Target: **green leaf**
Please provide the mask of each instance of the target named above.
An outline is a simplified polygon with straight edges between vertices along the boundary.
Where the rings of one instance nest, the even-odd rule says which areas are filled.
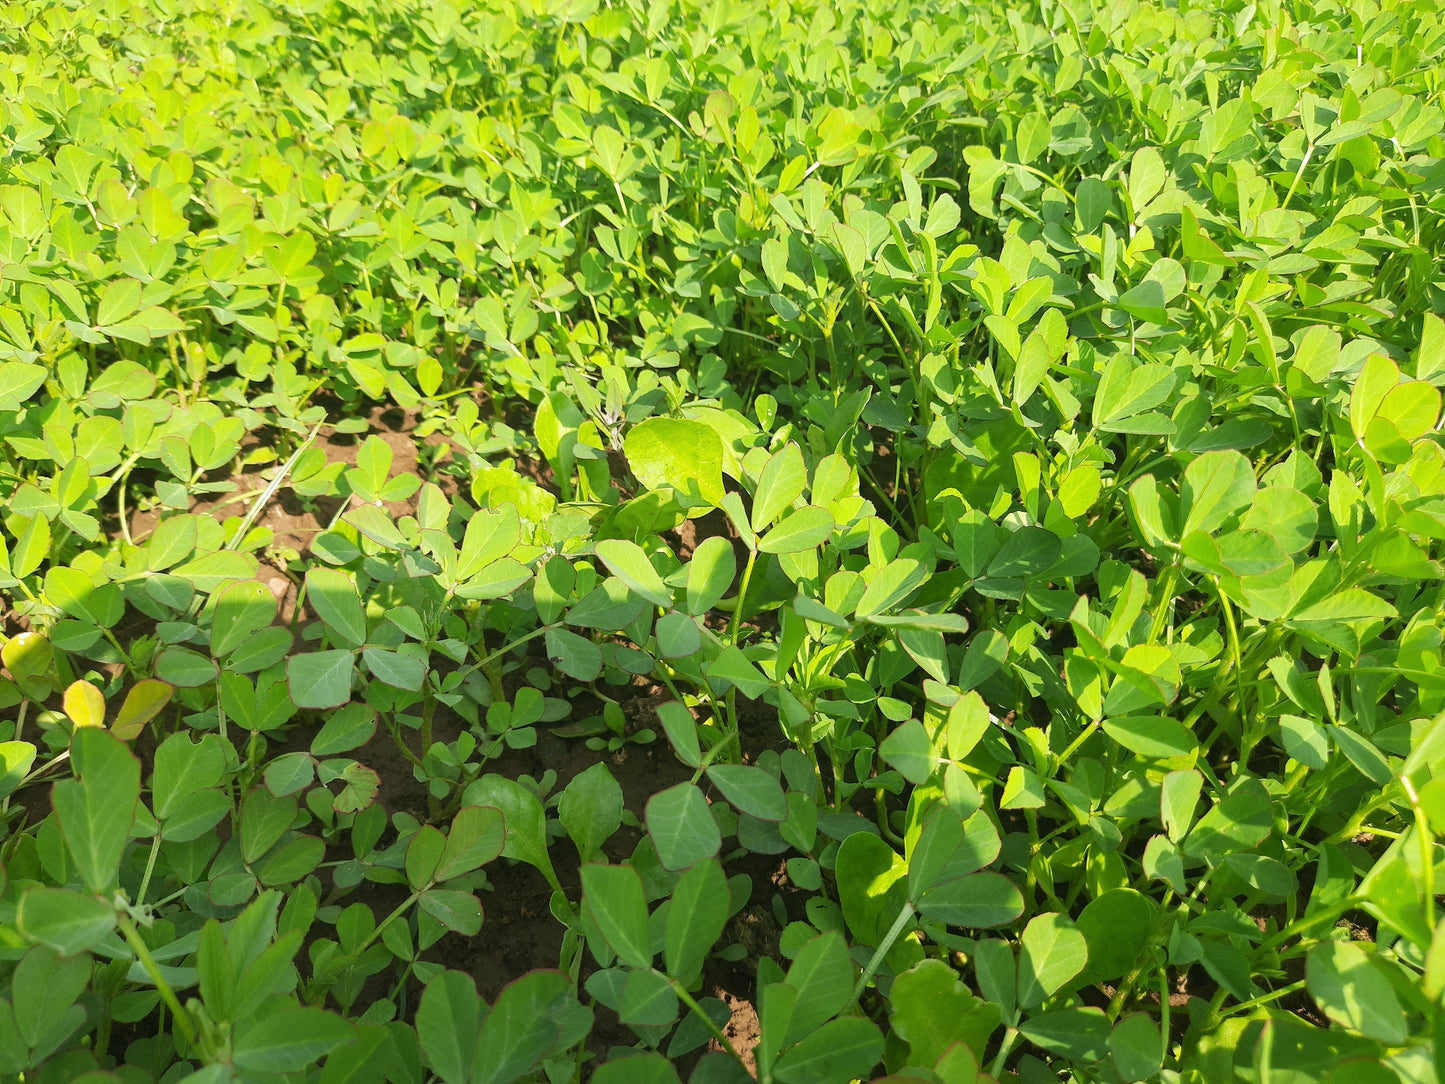
[[[909,865],[877,835],[861,831],[849,835],[841,844],[835,861],[839,898],[847,926],[856,940],[864,944],[878,946],[907,901]]]
[[[654,417],[641,422],[629,431],[624,442],[624,452],[636,478],[648,488],[670,487],[675,490],[684,506],[703,504],[719,506],[724,496],[722,477],[723,448],[716,431],[704,423],[676,418]]]
[[[884,1037],[871,1021],[857,1017],[845,1017],[829,1021],[779,1057],[773,1068],[773,1078],[785,1084],[830,1084],[865,1076],[881,1057]]]
[[[760,534],[801,496],[807,482],[807,473],[801,451],[796,444],[789,443],[773,455],[762,468],[754,495],[750,524],[755,534]]]
[[[18,929],[28,939],[48,946],[63,955],[72,955],[95,948],[116,929],[115,907],[106,900],[63,889],[42,887],[32,887],[21,896],[15,921]]]
[[[559,820],[578,849],[580,862],[585,864],[593,861],[602,845],[620,828],[623,809],[622,789],[605,764],[598,762],[575,776],[564,789],[557,806]]]
[[[257,571],[257,562],[254,556],[232,550],[219,550],[204,555],[172,569],[172,574],[188,583],[197,591],[211,594],[230,581],[254,579]]]
[[[196,792],[217,786],[222,780],[225,771],[226,753],[219,736],[204,736],[193,744],[188,734],[180,733],[167,737],[155,751],[151,781],[151,799],[157,819],[164,822],[173,816],[186,798]]]
[[[421,654],[410,651],[396,651],[368,646],[362,650],[362,657],[369,672],[381,682],[394,688],[417,692],[422,690],[427,670],[427,661]]]
[[[910,719],[895,728],[884,740],[879,747],[879,753],[888,764],[899,772],[906,780],[917,785],[926,782],[933,772],[937,759],[934,754],[931,741],[923,724],[915,719]]]
[[[458,971],[442,971],[428,982],[422,994],[415,1021],[417,1036],[429,1067],[447,1084],[467,1084],[481,1022],[481,1003],[472,978]]]
[[[736,559],[731,545],[725,537],[713,536],[702,541],[695,549],[688,567],[686,608],[689,614],[699,616],[712,609],[732,585],[736,572]]]
[[[1050,568],[1058,559],[1061,548],[1061,540],[1050,531],[1038,527],[1024,526],[1010,535],[988,565],[986,575],[992,578],[1022,577],[1026,578],[1039,575]]]
[[[677,994],[664,976],[649,968],[635,970],[628,974],[623,987],[618,1017],[622,1023],[646,1027],[663,1027],[671,1024],[676,1020],[678,1009]]]
[[[1085,968],[1088,955],[1086,937],[1065,914],[1047,913],[1034,917],[1026,927],[1020,939],[1017,994],[1019,1008],[1034,1009],[1061,990]]]
[[[101,729],[78,729],[72,738],[71,758],[76,778],[57,781],[52,792],[52,800],[66,846],[78,868],[87,890],[97,894],[109,892],[117,883],[119,868],[140,795],[140,763],[121,741]]]
[[[935,885],[924,891],[916,902],[919,913],[928,919],[952,926],[975,928],[987,928],[1004,925],[1016,919],[1024,910],[1024,901],[1018,888],[1002,875],[991,873],[975,873]]]
[[[89,984],[94,963],[87,955],[64,958],[49,946],[37,945],[26,952],[15,966],[11,976],[15,1025],[28,1046],[38,1052],[49,1049],[48,1034],[57,1029],[73,1030],[75,1022],[69,1011]],[[77,1013],[84,1019],[84,1009],[76,1009]]]
[[[777,779],[762,769],[754,766],[733,764],[712,764],[706,771],[708,779],[737,810],[764,821],[781,822],[788,817],[788,804],[783,790]]]
[[[239,1068],[252,1072],[299,1072],[337,1047],[355,1037],[355,1026],[330,1012],[317,1008],[290,1006],[265,1016],[238,1024],[232,1048],[232,1062]]]
[[[213,683],[217,680],[218,666],[213,660],[189,648],[175,646],[166,648],[157,655],[155,662],[155,675],[163,681],[180,688],[194,688]]]
[[[716,855],[721,845],[720,832],[708,808],[707,802],[700,789],[690,782],[683,782],[654,794],[647,802],[645,816],[648,832],[663,867],[669,870],[682,870]]]
[[[7,741],[0,744],[0,797],[7,796],[16,790],[29,772],[36,757],[36,747],[28,741]]]
[[[501,853],[506,857],[531,864],[541,872],[553,888],[560,890],[548,850],[544,808],[536,794],[520,783],[495,773],[488,773],[468,786],[462,797],[462,806],[490,806],[502,811],[505,828],[505,844]]]
[[[349,576],[340,570],[315,567],[306,572],[307,600],[339,644],[353,648],[360,647],[366,642],[367,623],[356,587]]]
[[[1253,470],[1248,460],[1238,451],[1223,450],[1204,453],[1191,461],[1186,468],[1180,490],[1180,508],[1183,521],[1180,537],[1186,537],[1195,531],[1214,533],[1233,516],[1248,508],[1255,498],[1256,485]]]
[[[354,664],[353,653],[348,650],[326,650],[296,655],[287,660],[288,687],[292,701],[297,708],[328,709],[338,707],[350,700]]]
[[[1228,791],[1200,820],[1183,844],[1184,854],[1207,861],[1211,865],[1217,864],[1226,854],[1251,850],[1268,836],[1273,825],[1269,794],[1261,781],[1251,776],[1239,776],[1231,785]]]
[[[918,561],[911,558],[899,557],[877,571],[874,579],[868,585],[854,610],[856,616],[862,618],[888,611],[902,605],[928,578],[928,570]]]
[[[591,1013],[580,1008],[570,993],[570,985],[566,976],[556,971],[533,971],[512,982],[501,991],[481,1027],[471,1065],[471,1084],[509,1084],[528,1073],[564,1039],[569,1038],[568,1029],[582,1032],[571,1040],[580,1039],[590,1029]]]
[[[299,836],[289,840],[265,857],[255,871],[258,879],[263,886],[272,887],[291,884],[301,880],[313,872],[325,856],[325,842],[319,838],[311,836]]]
[[[1106,720],[1102,727],[1106,734],[1125,748],[1143,757],[1160,758],[1187,756],[1199,747],[1193,732],[1178,722],[1161,716],[1125,716]]]
[[[358,748],[366,744],[376,732],[377,712],[366,704],[352,703],[334,711],[313,738],[310,747],[311,754],[316,757],[329,757]]]
[[[723,933],[729,916],[729,896],[726,876],[717,860],[710,858],[693,865],[679,877],[673,889],[666,920],[664,954],[668,974],[687,984],[699,974],[710,952]]]
[[[1015,141],[1020,163],[1030,164],[1047,150],[1052,137],[1052,126],[1048,116],[1040,112],[1031,112],[1020,118],[1015,134]]]
[[[1177,843],[1186,835],[1192,825],[1203,783],[1203,779],[1199,772],[1191,770],[1169,772],[1161,782],[1161,821],[1170,840]]]
[[[962,1044],[975,1065],[1002,1021],[1002,1009],[975,996],[959,978],[958,972],[942,960],[930,958],[918,962],[895,979],[888,996],[892,1032],[908,1044],[907,1065],[925,1067],[935,1065],[956,1044]]]
[[[697,768],[702,761],[697,731],[697,723],[690,710],[677,701],[669,701],[656,708],[657,715],[678,758],[689,767]]]
[[[802,552],[813,549],[828,539],[835,527],[833,516],[825,509],[812,505],[807,505],[791,513],[759,540],[758,549],[765,553],[781,554]]]
[[[590,1076],[591,1084],[680,1084],[680,1079],[671,1062],[659,1054],[650,1052],[616,1057],[597,1067]]]
[[[195,515],[183,514],[169,517],[158,524],[146,548],[147,566],[151,571],[161,571],[171,567],[188,557],[195,550],[197,539],[197,521]]]
[[[1330,748],[1327,733],[1322,725],[1312,720],[1287,714],[1279,718],[1280,739],[1288,756],[1309,768],[1318,770],[1327,767]]]
[[[624,583],[631,591],[658,606],[669,608],[673,605],[672,594],[653,567],[641,547],[630,541],[619,539],[607,539],[597,543],[596,552],[608,569]]]
[[[596,679],[602,671],[602,649],[591,640],[568,630],[548,628],[544,636],[548,656],[554,665],[566,675],[580,681],[591,681]]]
[[[1147,1013],[1132,1013],[1120,1019],[1109,1034],[1108,1046],[1115,1065],[1122,1079],[1129,1082],[1145,1081],[1154,1077],[1161,1067],[1164,1050],[1159,1027]]]
[[[395,550],[405,550],[409,548],[404,538],[390,517],[382,509],[370,504],[363,504],[346,512],[342,519],[367,538],[386,549]]]
[[[1328,729],[1336,744],[1350,762],[1369,780],[1379,786],[1389,783],[1394,774],[1389,763],[1373,744],[1347,728],[1333,725],[1329,725]]]
[[[137,311],[141,302],[143,290],[142,283],[130,278],[111,280],[103,291],[96,310],[95,326],[116,325]]]
[[[241,845],[242,859],[249,864],[257,862],[283,837],[295,819],[298,805],[295,799],[274,797],[262,788],[254,788],[243,798],[241,813]]]
[[[768,691],[773,683],[735,646],[729,645],[707,667],[707,677],[715,682],[728,682],[749,699],[756,699]]]
[[[1169,431],[1152,422],[1142,430],[1134,420],[1166,402],[1177,383],[1177,376],[1170,367],[1160,364],[1146,364],[1136,367],[1126,355],[1116,354],[1107,364],[1094,400],[1093,415],[1095,427],[1114,432],[1150,432]],[[1167,419],[1161,420],[1168,427]]]
[[[1315,945],[1307,955],[1306,988],[1313,999],[1333,1022],[1393,1046],[1404,1044],[1408,1033],[1406,1016],[1380,961],[1373,954],[1350,942],[1324,941]]]
[[[783,980],[797,993],[781,1045],[785,1047],[808,1036],[847,1007],[852,998],[852,991],[855,975],[845,940],[837,930],[829,930],[807,941],[798,950]]]
[[[234,583],[219,592],[215,601],[210,642],[211,653],[214,658],[223,659],[248,640],[258,631],[271,625],[276,613],[276,600],[269,588],[254,579]]]
[[[506,834],[503,814],[496,808],[485,806],[464,806],[454,817],[446,838],[445,845],[431,876],[434,881],[443,882],[470,872],[493,860],[503,852]]]
[[[44,366],[12,361],[0,363],[0,410],[19,410],[45,382],[47,371]]]
[[[447,929],[466,937],[472,937],[479,933],[483,922],[483,912],[480,902],[475,895],[464,891],[435,888],[429,888],[418,895],[417,899],[419,908]]]
[[[1046,1051],[1084,1063],[1098,1060],[1108,1055],[1109,1022],[1102,1009],[1094,1007],[1066,1009],[1032,1016],[1019,1025],[1019,1031],[1028,1040]]]
[[[696,653],[701,645],[701,633],[695,619],[684,613],[670,612],[659,618],[656,624],[654,632],[659,653],[665,658],[685,658]]]

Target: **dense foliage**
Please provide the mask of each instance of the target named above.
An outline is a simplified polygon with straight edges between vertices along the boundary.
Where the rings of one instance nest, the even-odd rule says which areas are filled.
[[[0,9],[0,587],[8,603],[0,695],[0,1080],[513,1082],[935,1081],[1433,1082],[1445,1056],[1437,835],[1445,832],[1441,387],[1445,382],[1445,22],[1429,0],[1152,3],[685,0],[293,0],[16,0]],[[502,872],[545,880],[561,948],[553,966],[501,977],[466,973],[462,945],[505,939]],[[638,803],[616,777],[644,754],[675,767]],[[568,748],[567,775],[513,771],[520,754]],[[723,1000],[718,968],[744,957],[756,984]],[[777,920],[771,943],[744,944],[739,916]],[[745,1043],[734,1019],[742,998],[758,1019]]]

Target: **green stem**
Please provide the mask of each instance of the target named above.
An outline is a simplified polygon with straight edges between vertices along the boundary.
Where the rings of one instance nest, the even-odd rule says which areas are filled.
[[[414,904],[419,897],[419,893],[413,893],[399,904],[382,922],[378,924],[371,934],[357,950],[357,955],[363,952],[381,936],[385,928],[402,915]]]
[[[1168,621],[1173,605],[1175,591],[1178,579],[1180,559],[1177,555],[1167,568],[1161,587],[1160,601],[1155,609],[1148,642],[1152,644],[1158,643]]]
[[[990,1074],[996,1079],[1001,1076],[1005,1062],[1019,1036],[1018,1031],[1013,1027],[1008,1027],[999,1050],[990,1068]]]
[[[129,917],[122,913],[117,913],[117,923],[128,944],[132,949],[174,1017],[174,1025],[189,1045],[194,1045],[196,1041],[196,1031],[189,1015],[181,1005],[175,993],[160,971],[153,957]]]
[[[159,830],[154,838],[141,884],[137,893],[136,904],[143,904],[153,872],[156,861],[161,840]]]
[[[894,922],[873,954],[858,980],[849,1003],[850,1008],[857,1003],[867,985],[872,979],[881,965],[886,955],[916,913],[912,902],[905,902]]]
[[[726,1035],[712,1020],[678,980],[670,976],[664,976],[678,997],[704,1024],[713,1037],[725,1051],[741,1063],[741,1057]]]
[[[739,637],[742,614],[744,608],[746,596],[755,564],[757,553],[756,548],[750,548],[748,558],[741,581],[736,604],[733,612],[730,631],[730,643],[735,646]]]
[[[1058,771],[1098,728],[1103,720],[1099,719],[1090,722],[1057,757],[1051,767],[1049,775],[1053,777]]]
[[[1281,208],[1287,209],[1289,202],[1301,180],[1302,176],[1316,149],[1315,143],[1311,142],[1307,148],[1306,152],[1299,165],[1292,181],[1280,205]]]
[[[1231,1015],[1250,1010],[1261,1005],[1268,1004],[1294,992],[1305,988],[1306,980],[1300,980],[1271,992],[1238,1004],[1230,1008],[1224,1015]]]
[[[457,673],[463,677],[484,668],[495,660],[502,657],[519,646],[544,634],[552,626],[544,625],[509,643],[489,654],[467,667],[460,669]]]

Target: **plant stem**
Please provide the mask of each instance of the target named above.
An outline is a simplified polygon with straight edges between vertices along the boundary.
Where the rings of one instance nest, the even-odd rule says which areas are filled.
[[[385,928],[402,915],[414,904],[419,897],[419,893],[413,893],[404,900],[376,926],[370,935],[357,950],[357,956],[363,952],[381,936]]]
[[[158,966],[128,915],[117,913],[117,923],[123,935],[157,989],[162,999],[170,1009],[174,1018],[174,1025],[189,1045],[194,1045],[196,1041],[195,1027],[188,1014],[181,1005],[175,993],[160,971]]]
[[[739,637],[742,614],[748,589],[756,560],[757,552],[756,548],[750,548],[732,617],[730,632],[730,643],[736,646]]]
[[[999,1050],[989,1070],[990,1074],[996,1079],[1000,1076],[1007,1058],[1018,1038],[1019,1032],[1013,1027],[1008,1027]]]
[[[886,955],[916,913],[912,902],[905,902],[898,915],[861,974],[849,1002],[850,1008],[857,1003],[867,985],[872,979],[881,965]]]
[[[156,861],[161,840],[159,829],[154,838],[141,884],[137,893],[136,904],[143,904],[153,872]]]
[[[741,1063],[741,1057],[724,1032],[718,1027],[677,979],[670,976],[664,976],[680,1000],[702,1021],[714,1038],[725,1051]]]

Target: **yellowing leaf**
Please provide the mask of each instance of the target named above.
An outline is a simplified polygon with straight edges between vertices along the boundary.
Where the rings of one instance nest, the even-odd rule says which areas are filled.
[[[142,732],[147,723],[165,708],[173,696],[173,686],[152,677],[140,681],[130,690],[111,728],[113,734],[124,741],[132,741]]]
[[[77,728],[90,727],[103,727],[105,715],[105,699],[100,689],[88,681],[78,680],[70,685],[66,690],[63,697],[63,710]]]

